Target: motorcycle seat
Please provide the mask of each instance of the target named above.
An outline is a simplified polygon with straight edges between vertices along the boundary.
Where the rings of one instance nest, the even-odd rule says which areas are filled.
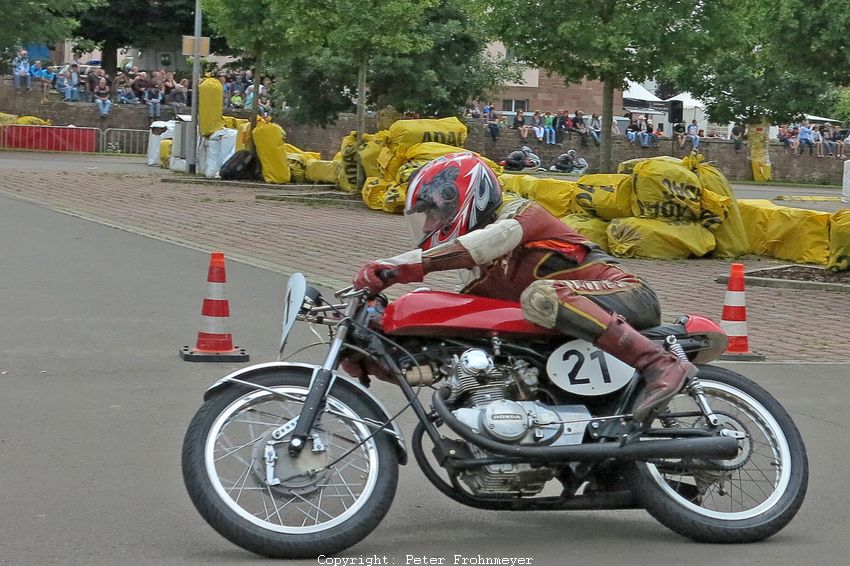
[[[685,335],[687,332],[684,324],[674,323],[669,323],[645,329],[640,329],[639,332],[648,338],[656,340],[662,340],[670,335],[679,336]]]

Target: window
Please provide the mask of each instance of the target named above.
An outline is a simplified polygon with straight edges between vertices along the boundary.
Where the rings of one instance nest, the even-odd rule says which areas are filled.
[[[526,99],[521,100],[513,99],[502,99],[502,112],[515,112],[519,110],[527,111],[530,102]]]

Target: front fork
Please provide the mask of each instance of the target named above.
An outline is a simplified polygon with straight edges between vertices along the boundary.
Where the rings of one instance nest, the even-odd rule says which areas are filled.
[[[343,321],[338,325],[336,333],[323,364],[314,371],[304,403],[291,437],[288,450],[291,457],[297,457],[303,449],[309,436],[312,428],[325,403],[328,392],[333,385],[334,377],[334,371],[338,365],[341,352],[350,328],[350,321],[359,308],[361,299],[358,295],[349,300]]]

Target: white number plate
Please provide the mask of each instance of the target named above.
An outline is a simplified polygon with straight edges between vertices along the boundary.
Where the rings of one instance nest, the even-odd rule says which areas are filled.
[[[547,362],[547,373],[552,382],[569,393],[584,396],[597,396],[609,394],[622,388],[632,379],[635,369],[583,340],[574,340],[561,346],[552,353]]]

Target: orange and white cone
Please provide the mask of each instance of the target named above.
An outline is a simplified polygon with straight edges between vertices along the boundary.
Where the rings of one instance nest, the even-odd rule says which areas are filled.
[[[244,349],[234,346],[231,334],[227,330],[227,320],[230,316],[229,305],[225,292],[226,274],[225,269],[224,256],[223,252],[212,252],[208,273],[208,291],[202,307],[202,330],[198,332],[195,349],[185,346],[180,350],[180,357],[185,361],[242,362],[249,360],[249,356]]]
[[[744,265],[740,263],[732,263],[720,324],[728,338],[727,351],[719,358],[725,360],[752,361],[764,360],[764,355],[750,351],[748,339],[744,273]]]

